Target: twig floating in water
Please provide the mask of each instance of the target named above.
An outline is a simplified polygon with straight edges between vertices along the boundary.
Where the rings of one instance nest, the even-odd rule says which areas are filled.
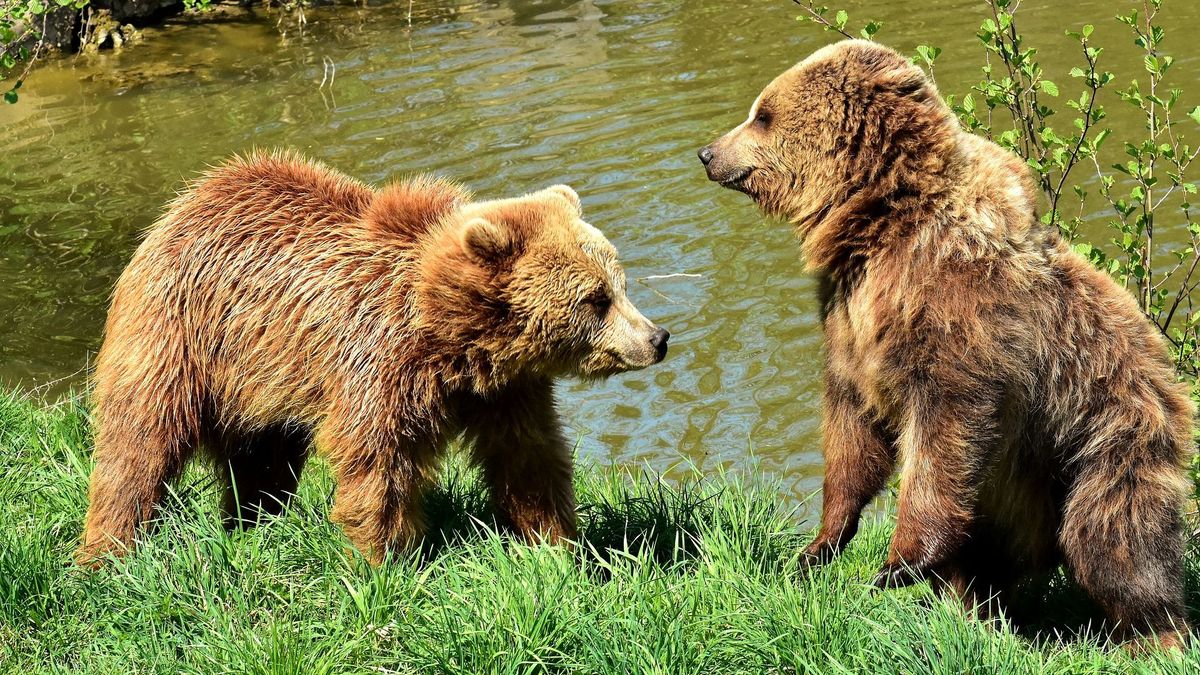
[[[332,59],[327,55],[322,57],[324,68],[323,77],[319,86],[319,90],[325,87],[327,82],[331,90],[336,74],[336,66]]]
[[[703,274],[685,273],[671,273],[673,274],[659,275],[652,275],[644,277],[640,277],[637,281],[642,281],[657,280],[673,278],[703,278]]]

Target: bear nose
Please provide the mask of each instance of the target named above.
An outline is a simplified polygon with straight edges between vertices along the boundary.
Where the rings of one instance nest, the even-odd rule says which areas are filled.
[[[711,161],[713,157],[713,153],[711,149],[707,146],[702,148],[698,152],[698,156],[703,165],[707,166]]]
[[[668,341],[670,337],[670,333],[666,330],[660,327],[651,335],[650,343],[656,349],[657,362],[661,362],[665,356],[667,351]]]

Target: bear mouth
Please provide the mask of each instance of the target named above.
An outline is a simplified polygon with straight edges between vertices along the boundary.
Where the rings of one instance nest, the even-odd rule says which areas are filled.
[[[653,364],[639,365],[632,362],[615,350],[604,350],[618,365],[619,370],[615,372],[627,372],[639,370],[646,368]]]
[[[743,167],[733,174],[718,181],[721,186],[725,188],[734,190],[749,194],[746,184],[747,179],[754,171],[754,167]]]

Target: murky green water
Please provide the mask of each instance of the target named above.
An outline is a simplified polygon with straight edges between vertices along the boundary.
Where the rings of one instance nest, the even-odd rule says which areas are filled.
[[[624,255],[635,303],[675,334],[666,363],[595,386],[564,387],[564,415],[589,458],[662,470],[686,461],[708,470],[759,464],[797,495],[819,488],[819,328],[813,292],[787,227],[764,221],[744,197],[708,184],[694,152],[740,120],[764,83],[831,37],[792,20],[798,11],[788,2],[550,0],[477,2],[415,0],[410,25],[405,2],[379,8],[309,11],[306,31],[280,33],[275,15],[165,28],[134,49],[49,64],[28,82],[19,105],[0,108],[0,384],[53,394],[81,381],[99,342],[108,293],[140,236],[184,179],[231,153],[258,147],[292,146],[356,176],[375,182],[422,170],[461,179],[484,197],[512,195],[562,181],[582,193],[587,218],[605,231]],[[885,21],[882,40],[907,51],[924,42],[945,47],[936,75],[944,90],[961,93],[976,75],[982,52],[973,43],[984,5],[973,0],[931,0],[921,3],[847,2],[856,24],[871,16]],[[1062,30],[1090,21],[1112,59],[1136,65],[1128,38],[1110,17],[1128,2],[1026,0],[1019,15],[1066,94],[1075,55]],[[1200,19],[1200,3],[1168,0],[1165,24],[1179,82],[1190,88],[1189,107],[1200,102],[1200,46],[1183,32]],[[1113,109],[1117,128],[1135,128],[1137,122]],[[319,87],[327,62],[335,67],[332,86]],[[1089,231],[1104,235],[1098,212]],[[1124,68],[1121,82],[1140,73]]]

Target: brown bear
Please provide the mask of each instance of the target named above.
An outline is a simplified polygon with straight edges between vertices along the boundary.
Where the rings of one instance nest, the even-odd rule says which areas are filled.
[[[331,516],[365,557],[377,564],[389,549],[404,550],[422,537],[421,495],[433,478],[443,446],[463,434],[503,519],[526,538],[565,539],[576,535],[571,452],[554,409],[554,379],[564,376],[598,378],[655,364],[664,358],[669,334],[642,316],[626,296],[625,277],[612,244],[582,218],[579,197],[567,186],[555,186],[519,198],[474,202],[464,187],[423,176],[378,190],[319,165],[288,154],[256,154],[218,167],[179,197],[148,234],[117,283],[95,372],[96,465],[91,477],[90,504],[78,560],[89,563],[132,546],[139,525],[153,515],[167,485],[200,447],[229,469],[224,511],[231,520],[279,510],[294,489],[311,445],[329,459],[338,482]]]
[[[997,145],[964,132],[925,74],[897,52],[874,43],[853,39],[821,49],[771,82],[753,104],[748,119],[699,153],[710,179],[747,194],[767,212],[794,223],[808,267],[818,276],[826,343],[823,408],[825,472],[822,524],[805,557],[814,564],[833,558],[854,536],[863,509],[900,465],[900,488],[896,529],[876,586],[901,586],[925,578],[957,593],[972,610],[982,611],[1029,574],[1064,563],[1125,636],[1154,633],[1164,645],[1179,645],[1186,628],[1182,583],[1181,507],[1188,484],[1184,467],[1192,448],[1193,405],[1172,367],[1164,339],[1140,312],[1131,296],[1035,217],[1036,190],[1021,161]]]

